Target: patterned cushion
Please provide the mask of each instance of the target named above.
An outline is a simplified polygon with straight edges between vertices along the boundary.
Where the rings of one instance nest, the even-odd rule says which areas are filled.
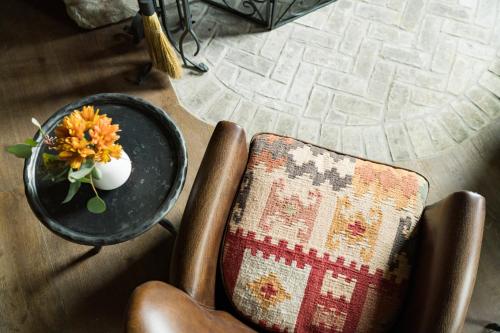
[[[411,237],[422,212],[429,185],[424,178],[413,172],[340,154],[290,138],[267,134],[260,134],[253,138],[248,165],[226,231],[221,262],[225,289],[237,310],[244,316],[261,327],[278,332],[384,332],[392,326],[401,305],[410,272]]]

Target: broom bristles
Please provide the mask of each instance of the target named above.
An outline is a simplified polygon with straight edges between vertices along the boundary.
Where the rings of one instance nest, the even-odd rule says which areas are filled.
[[[166,73],[171,77],[175,79],[181,78],[182,74],[182,68],[176,53],[163,31],[158,17],[156,13],[150,16],[143,16],[143,21],[145,37],[148,45],[148,50],[154,67]]]

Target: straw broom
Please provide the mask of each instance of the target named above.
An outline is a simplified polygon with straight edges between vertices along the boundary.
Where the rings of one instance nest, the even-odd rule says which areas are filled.
[[[139,0],[139,8],[143,20],[144,32],[148,47],[149,54],[151,58],[154,67],[166,73],[171,77],[175,79],[181,78],[182,74],[182,68],[175,51],[173,47],[170,43],[162,29],[160,22],[155,10],[153,0]]]

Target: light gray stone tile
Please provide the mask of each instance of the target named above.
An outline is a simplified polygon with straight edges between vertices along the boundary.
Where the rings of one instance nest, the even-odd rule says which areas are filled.
[[[456,39],[448,36],[442,36],[436,48],[433,59],[432,64],[432,70],[439,73],[444,73],[446,74],[450,72],[454,61],[457,47],[457,43]]]
[[[447,17],[456,20],[468,21],[472,18],[473,14],[473,10],[468,9],[463,7],[452,4],[448,4],[436,2],[430,2],[427,8],[427,12],[435,15]]]
[[[399,66],[396,72],[394,79],[397,82],[401,82],[406,83],[413,84],[419,87],[438,90],[445,90],[448,82],[448,78],[446,75],[434,73],[405,66]]]
[[[402,30],[396,26],[384,24],[383,23],[373,22],[370,26],[368,37],[372,39],[375,39],[405,47],[411,47],[415,39],[415,34]]]
[[[396,11],[391,9],[373,5],[362,3],[358,3],[356,14],[359,16],[370,20],[377,21],[388,24],[398,24],[400,19],[400,14]]]
[[[281,27],[277,30],[271,31],[261,50],[261,55],[266,58],[272,60],[276,60],[278,59],[285,44],[289,37],[289,33],[286,31],[282,31]]]
[[[418,49],[428,52],[433,52],[436,46],[437,40],[438,40],[442,22],[442,18],[435,16],[431,16],[429,15],[422,21],[422,25],[420,33],[418,37],[418,41],[417,45]]]
[[[459,37],[478,41],[484,43],[488,41],[490,34],[486,29],[476,26],[476,25],[459,22],[450,19],[446,19],[442,27],[442,31],[443,31],[451,35]]]
[[[256,89],[256,92],[264,96],[279,100],[286,94],[287,87],[288,86],[284,84],[270,79],[265,79],[259,85]]]
[[[387,162],[391,160],[389,149],[384,131],[383,132],[382,127],[378,126],[372,126],[370,127],[365,127],[362,132],[365,145],[366,153],[366,157],[370,159],[382,162]]]
[[[390,123],[385,125],[385,129],[386,135],[392,158],[395,161],[399,161],[406,160],[410,159],[411,155],[411,149],[408,137],[403,124],[397,123]]]
[[[226,54],[225,59],[241,67],[259,74],[266,76],[269,74],[274,64],[270,61],[262,57],[234,49],[230,49]]]
[[[417,157],[423,157],[431,155],[435,151],[428,132],[424,122],[421,118],[413,121],[406,122],[406,126],[410,140],[413,146],[413,149]]]
[[[301,63],[297,72],[286,99],[287,101],[301,106],[306,104],[310,94],[316,75],[317,71],[315,66],[307,63]]]
[[[287,114],[282,113],[280,114],[279,114],[275,129],[274,130],[275,133],[282,135],[294,137],[296,135],[297,127],[297,126],[299,122],[297,117]]]
[[[482,76],[479,81],[480,84],[498,97],[500,98],[500,76],[498,76],[490,72],[485,72]]]
[[[497,58],[491,63],[488,69],[495,74],[499,76],[500,76],[500,58]]]
[[[408,86],[396,83],[391,87],[389,95],[386,114],[385,115],[385,120],[399,120],[403,118],[403,114],[404,110],[408,107],[410,96],[410,90]]]
[[[381,56],[386,59],[421,68],[427,66],[431,59],[429,54],[421,52],[411,49],[405,49],[398,47],[385,45],[382,50]]]
[[[310,119],[302,119],[299,124],[297,134],[297,138],[304,141],[313,143],[317,143],[319,136],[320,129],[321,125],[320,121],[318,121]]]
[[[487,124],[488,120],[487,116],[476,106],[470,102],[465,100],[457,101],[451,104],[452,108],[459,114],[462,119],[468,126],[474,130],[478,130],[483,127]]]
[[[247,128],[252,120],[256,112],[258,105],[247,100],[242,100],[233,113],[230,117],[230,120],[238,124],[244,128]]]
[[[491,118],[495,118],[500,116],[500,100],[493,95],[488,91],[482,88],[478,87],[474,87],[469,89],[466,94],[469,99]]]
[[[425,4],[424,0],[412,0],[407,2],[401,21],[400,26],[405,29],[411,31],[417,27],[423,13]]]
[[[321,47],[326,48],[336,49],[339,43],[339,37],[322,31],[308,27],[298,25],[294,27],[293,34],[291,35],[291,39],[313,46],[317,46]]]
[[[342,152],[358,157],[365,157],[365,155],[362,134],[362,129],[358,127],[353,126],[351,127],[344,127],[342,131]]]
[[[299,65],[302,54],[304,47],[299,43],[293,41],[289,41],[285,46],[281,55],[279,59],[271,76],[273,79],[279,81],[283,83],[289,83],[292,79]]]
[[[337,125],[329,124],[324,124],[321,125],[320,139],[319,137],[319,144],[324,147],[333,150],[339,149],[340,137],[341,127]]]
[[[442,124],[454,140],[459,143],[463,141],[468,138],[469,134],[463,122],[457,114],[456,115],[450,107],[449,109],[444,112],[440,114],[440,119]]]
[[[352,115],[361,117],[365,117],[377,120],[381,119],[383,110],[382,105],[377,104],[368,102],[362,98],[350,95],[346,95],[336,94],[333,101],[333,106],[335,110],[343,113],[347,115]]]
[[[314,86],[309,99],[309,102],[304,115],[307,117],[319,119],[323,119],[327,112],[329,107],[332,94],[331,95],[330,89],[325,88],[320,86]]]
[[[261,132],[271,132],[274,127],[274,124],[276,120],[275,112],[274,111],[264,107],[260,107],[257,111],[248,130],[248,136],[250,139],[254,135]]]
[[[366,21],[362,20],[352,19],[349,24],[345,33],[344,38],[341,43],[339,48],[341,52],[351,55],[357,54],[363,38],[366,32],[368,25]]]
[[[324,49],[315,47],[306,47],[304,54],[303,60],[309,63],[327,67],[344,72],[349,71],[352,65],[352,58],[348,57],[341,54]]]
[[[225,120],[229,119],[229,117],[233,112],[238,104],[241,98],[237,95],[233,93],[227,92],[221,96],[217,99],[215,101],[204,116],[204,118],[212,122],[212,123],[216,123],[221,120]]]
[[[239,69],[235,66],[228,63],[223,63],[223,64],[218,65],[215,71],[215,75],[221,82],[227,86],[231,86],[235,84],[236,77],[238,76]]]
[[[496,50],[494,47],[485,45],[480,43],[468,40],[460,40],[458,46],[458,52],[465,55],[477,58],[483,60],[489,61],[495,57]]]
[[[499,20],[496,14],[496,10],[498,5],[498,0],[479,0],[478,6],[477,8],[475,20],[475,24],[485,27],[491,27],[495,24],[495,20]]]
[[[363,78],[369,78],[372,72],[375,65],[380,47],[380,43],[370,40],[365,40],[361,45],[360,49],[354,68],[354,74]]]
[[[425,125],[427,129],[430,136],[431,141],[436,149],[439,151],[441,151],[453,145],[453,141],[444,127],[440,122],[437,116],[432,116],[432,117],[425,119]]]
[[[370,99],[380,102],[385,102],[389,91],[390,85],[392,81],[394,73],[394,65],[388,62],[378,61],[375,67],[367,87],[367,92],[366,96]]]
[[[204,79],[197,85],[196,90],[192,89],[190,95],[182,99],[183,104],[189,109],[195,111],[199,114],[203,113],[223,91],[220,87],[214,80],[208,79]]]
[[[317,83],[322,85],[342,91],[363,96],[366,89],[367,81],[353,75],[332,71],[327,70],[323,70],[320,74]]]
[[[224,58],[227,48],[224,44],[221,43],[216,40],[212,40],[204,50],[204,55],[207,60],[213,65],[216,65],[220,60]]]

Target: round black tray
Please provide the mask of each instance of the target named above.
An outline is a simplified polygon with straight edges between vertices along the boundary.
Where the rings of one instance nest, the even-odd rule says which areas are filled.
[[[77,243],[97,246],[114,244],[134,238],[147,230],[162,219],[175,203],[183,187],[187,168],[187,154],[184,140],[177,126],[164,111],[139,98],[115,93],[94,95],[63,107],[47,120],[42,127],[48,134],[52,133],[63,117],[85,105],[93,105],[100,109],[100,114],[107,114],[121,129],[119,142],[132,160],[132,172],[126,183],[117,189],[110,191],[99,190],[99,194],[107,204],[107,211],[101,214],[90,213],[86,208],[86,201],[94,195],[89,184],[83,184],[73,199],[68,203],[62,204],[70,184],[66,181],[54,183],[46,179],[43,166],[42,155],[49,148],[44,144],[34,150],[32,156],[25,161],[24,180],[26,196],[32,210],[43,224],[61,237]],[[38,132],[34,139],[40,141],[42,136]]]

